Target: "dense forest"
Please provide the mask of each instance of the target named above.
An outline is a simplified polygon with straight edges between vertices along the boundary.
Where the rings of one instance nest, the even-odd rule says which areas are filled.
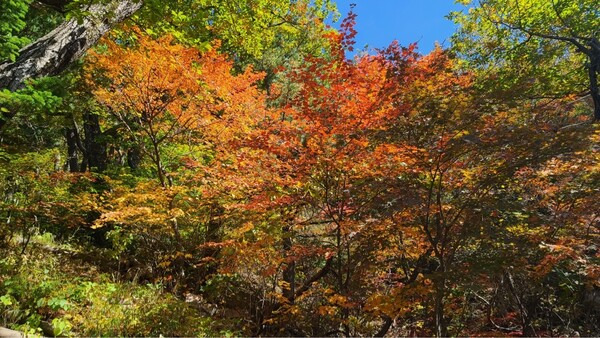
[[[460,0],[469,9],[447,14],[458,26],[449,44],[423,55],[416,44],[401,46],[397,41],[374,53],[356,49],[355,12],[339,13],[331,0],[0,0],[0,326],[35,336],[600,336],[600,6],[596,0]]]

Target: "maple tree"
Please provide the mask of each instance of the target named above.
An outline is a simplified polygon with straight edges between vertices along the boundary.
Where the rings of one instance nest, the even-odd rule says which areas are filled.
[[[108,110],[114,122],[131,140],[133,151],[139,149],[152,163],[159,185],[148,182],[137,184],[134,189],[115,189],[106,198],[114,202],[100,208],[101,214],[93,227],[118,226],[112,230],[118,241],[122,233],[135,234],[138,239],[137,250],[151,250],[160,246],[164,252],[159,259],[151,259],[157,270],[173,271],[177,264],[189,267],[185,260],[199,260],[209,254],[210,248],[198,248],[199,237],[210,243],[219,241],[220,235],[210,210],[221,207],[210,184],[219,175],[219,171],[211,172],[211,167],[224,165],[233,160],[228,151],[256,120],[265,115],[265,95],[260,93],[256,85],[263,75],[248,68],[241,74],[233,75],[233,63],[215,50],[203,52],[177,44],[168,35],[156,41],[138,32],[132,46],[123,45],[107,40],[107,51],[90,54],[89,81],[93,83],[95,98]],[[167,230],[173,237],[166,241],[156,241]],[[132,241],[125,241],[125,248],[132,246]]]

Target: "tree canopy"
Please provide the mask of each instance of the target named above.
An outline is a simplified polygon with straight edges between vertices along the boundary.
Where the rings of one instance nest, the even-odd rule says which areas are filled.
[[[518,88],[518,92],[512,91],[510,95],[518,95],[524,98],[556,98],[568,95],[590,95],[594,103],[594,117],[600,120],[600,93],[598,85],[598,77],[600,73],[600,17],[597,4],[594,0],[587,1],[553,0],[547,1],[525,0],[485,0],[480,2],[466,13],[454,13],[452,16],[460,28],[454,38],[455,48],[464,55],[466,62],[483,71],[493,73],[495,76],[486,76],[484,81],[490,82],[489,86],[501,86],[509,90]],[[462,2],[470,5],[471,0]]]
[[[597,203],[600,193],[600,141],[598,87],[598,7],[592,0],[481,0],[462,13],[448,14],[459,25],[450,45],[421,54],[416,43],[402,47],[396,40],[380,51],[355,51],[357,14],[349,12],[335,29],[326,24],[337,17],[334,2],[309,0],[144,0],[10,0],[0,3],[0,324],[28,335],[67,336],[591,336],[600,335],[600,215]]]

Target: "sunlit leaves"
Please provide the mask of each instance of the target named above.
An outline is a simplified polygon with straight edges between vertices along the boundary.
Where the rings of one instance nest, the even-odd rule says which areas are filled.
[[[14,61],[20,48],[30,41],[28,38],[20,36],[20,32],[25,27],[26,23],[24,20],[31,0],[7,0],[0,3],[0,62],[7,61]]]

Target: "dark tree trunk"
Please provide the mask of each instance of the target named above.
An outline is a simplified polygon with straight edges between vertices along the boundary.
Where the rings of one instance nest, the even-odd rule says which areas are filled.
[[[132,169],[138,169],[141,161],[141,152],[138,146],[134,146],[128,150],[127,153],[127,160],[128,166]]]
[[[208,223],[206,229],[206,233],[205,237],[207,242],[218,243],[223,240],[222,217],[226,211],[223,207],[216,203],[214,203],[211,209],[211,218]]]
[[[598,73],[600,73],[600,49],[590,56],[590,64],[588,70],[589,74],[590,86],[590,94],[592,98],[594,106],[594,117],[596,121],[600,121],[600,91],[598,83]]]
[[[86,151],[84,161],[91,172],[92,171],[103,172],[107,167],[107,155],[106,142],[100,138],[102,137],[98,115],[87,112],[84,114],[84,118],[85,146]]]
[[[385,335],[389,330],[393,322],[392,318],[391,318],[387,316],[383,316],[382,318],[383,320],[383,324],[381,328],[375,333],[374,337],[384,337]]]
[[[435,302],[434,306],[435,314],[435,333],[436,337],[447,337],[446,325],[445,321],[444,312],[444,292],[443,286],[437,288],[435,292]]]
[[[158,177],[162,187],[164,188],[167,187],[167,181],[166,177],[167,173],[166,173],[162,163],[159,145],[155,140],[157,139],[153,137],[152,139],[153,145],[153,157],[154,163],[156,167]]]
[[[79,161],[78,157],[77,136],[78,138],[77,132],[75,128],[68,128],[65,130],[65,134],[67,145],[68,157],[67,162],[68,168],[70,172],[79,172]]]
[[[57,75],[64,71],[68,66],[78,59],[105,34],[114,26],[135,13],[142,5],[144,1],[126,0],[115,0],[110,2],[91,5],[85,9],[90,13],[80,24],[75,18],[65,21],[49,33],[36,41],[23,48],[15,62],[5,62],[0,64],[0,89],[5,88],[14,91],[22,88],[25,84],[26,80],[49,76]],[[9,119],[13,117],[16,112],[3,112],[0,118],[0,131]],[[61,6],[68,1],[49,0],[43,2],[52,5]]]
[[[446,277],[447,270],[446,265],[442,257],[438,256],[440,264],[437,274],[439,275],[434,278],[434,302],[435,336],[438,337],[448,337],[447,325],[445,315],[444,307],[446,290],[447,286],[447,275]]]
[[[222,217],[225,213],[225,209],[217,203],[214,203],[211,208],[210,214],[210,218],[205,227],[205,243],[219,243],[223,241]],[[205,265],[201,272],[203,275],[200,276],[204,283],[208,278],[208,277],[218,272],[218,263],[215,261]],[[217,257],[222,249],[215,245],[208,245],[203,250],[202,255],[204,258]]]
[[[295,263],[290,256],[292,256],[291,250],[293,245],[292,240],[292,233],[291,226],[287,225],[283,228],[283,249],[286,261],[287,259],[286,265],[283,271],[283,281],[287,283],[290,287],[283,289],[283,296],[288,300],[290,304],[293,304],[295,300],[295,278],[296,274],[295,267]]]

